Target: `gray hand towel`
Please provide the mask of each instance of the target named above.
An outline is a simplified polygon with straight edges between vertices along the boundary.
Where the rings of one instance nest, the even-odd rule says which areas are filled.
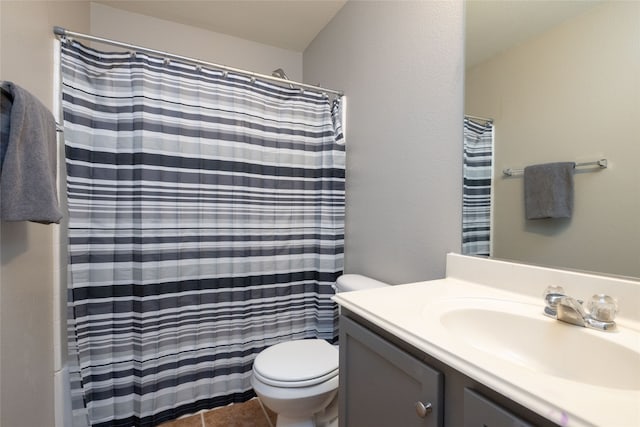
[[[571,162],[560,162],[527,166],[524,170],[524,183],[525,211],[527,219],[562,218],[568,218],[572,217],[574,195],[573,178],[575,163]]]
[[[36,98],[26,90],[10,82],[2,82],[2,97],[13,98],[8,102],[2,101],[3,109],[10,104],[8,135],[3,131],[2,136],[8,136],[8,140],[1,142],[6,149],[0,172],[0,219],[10,221],[30,221],[42,223],[58,223],[62,217],[58,204],[56,185],[56,124],[52,113]],[[2,117],[7,117],[7,112],[3,110]]]

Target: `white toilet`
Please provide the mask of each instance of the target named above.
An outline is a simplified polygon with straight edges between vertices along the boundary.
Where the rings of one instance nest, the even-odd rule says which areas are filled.
[[[338,348],[321,339],[309,339],[307,340],[295,340],[274,345],[262,351],[254,361],[251,383],[257,395],[265,405],[277,414],[277,427],[314,427],[337,426],[338,357]],[[347,274],[338,277],[335,288],[337,292],[360,290],[388,286],[388,284],[356,274]]]

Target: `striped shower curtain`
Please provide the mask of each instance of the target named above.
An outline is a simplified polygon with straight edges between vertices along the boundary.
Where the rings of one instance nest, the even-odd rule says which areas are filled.
[[[491,247],[490,241],[491,225],[491,202],[493,139],[493,125],[490,121],[480,124],[469,118],[464,118],[464,147],[463,170],[464,180],[463,197],[462,254],[489,256]]]
[[[138,53],[105,53],[68,40],[63,42],[61,59],[69,218],[69,338],[74,426],[150,426],[203,409],[244,401],[254,396],[249,381],[253,359],[263,348],[285,340],[316,337],[335,342],[337,312],[331,289],[343,266],[344,190],[344,146],[342,142],[339,100],[331,102],[324,94],[280,87],[271,83]]]

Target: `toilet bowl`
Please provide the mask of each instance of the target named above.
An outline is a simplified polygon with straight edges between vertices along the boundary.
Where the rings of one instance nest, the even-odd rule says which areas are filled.
[[[338,359],[338,348],[321,339],[309,339],[284,342],[271,346],[259,353],[254,362],[251,383],[256,394],[267,407],[277,414],[277,427],[314,427],[337,426]],[[337,292],[370,289],[389,285],[357,274],[347,274],[339,277],[335,286]]]

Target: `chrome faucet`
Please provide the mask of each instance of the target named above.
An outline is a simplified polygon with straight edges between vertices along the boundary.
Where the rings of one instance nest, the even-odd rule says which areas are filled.
[[[566,295],[561,287],[557,286],[550,286],[545,291],[544,296],[546,304],[544,310],[544,314],[548,316],[564,322],[579,326],[591,328],[604,331],[612,331],[616,329],[615,316],[618,310],[617,301],[612,297],[602,294],[593,295],[588,304],[588,312],[584,307],[582,301]]]

